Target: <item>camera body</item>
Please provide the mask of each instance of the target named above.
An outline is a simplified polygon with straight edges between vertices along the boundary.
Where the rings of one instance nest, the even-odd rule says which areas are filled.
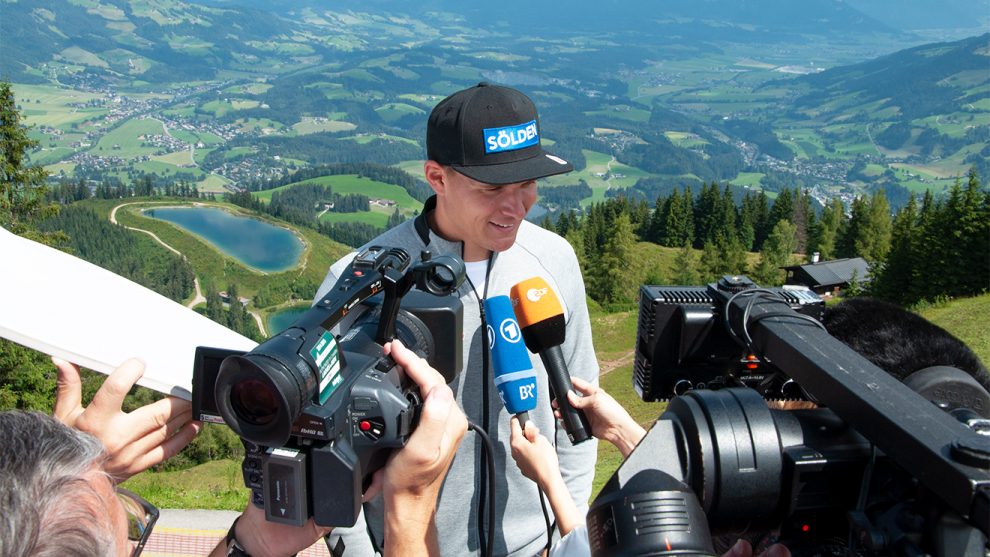
[[[427,251],[414,266],[402,249],[373,246],[359,253],[329,292],[282,332],[246,353],[201,347],[197,350],[193,382],[193,411],[196,419],[227,424],[240,436],[246,448],[242,469],[245,485],[251,489],[253,502],[264,508],[269,521],[301,526],[311,517],[321,526],[352,526],[356,521],[363,491],[375,471],[383,467],[392,449],[403,447],[416,426],[422,402],[417,388],[383,352],[383,344],[396,338],[423,357],[449,381],[454,379],[462,366],[461,343],[462,309],[458,298],[451,295],[464,279],[464,262],[448,256],[432,259]]]
[[[633,385],[644,399],[670,398],[666,410],[591,503],[588,518],[589,539],[594,556],[717,555],[710,534],[736,539],[746,534],[774,534],[796,555],[918,555],[984,557],[989,554],[990,504],[990,445],[969,413],[938,405],[937,385],[914,390],[831,336],[821,323],[816,303],[797,303],[783,290],[759,288],[744,277],[727,277],[707,287],[643,287],[636,358],[650,358],[649,367],[638,363]],[[794,380],[818,408],[799,410],[770,410],[766,392],[750,386],[767,386],[767,377]],[[754,354],[762,379],[747,383],[743,364],[751,362]],[[970,388],[940,372],[937,382],[957,389]],[[686,379],[692,387],[679,394],[674,379]],[[686,291],[679,300],[672,292]]]
[[[724,326],[726,296],[745,288],[756,288],[745,276],[723,277],[720,282],[702,286],[669,286],[641,285],[633,377],[633,386],[643,401],[667,400],[693,389],[714,389],[736,386],[745,386],[756,389],[767,399],[801,399],[805,393],[789,378],[772,375],[773,369],[731,339],[729,329]],[[821,321],[824,311],[824,301],[811,291],[779,288],[769,288],[796,311]]]

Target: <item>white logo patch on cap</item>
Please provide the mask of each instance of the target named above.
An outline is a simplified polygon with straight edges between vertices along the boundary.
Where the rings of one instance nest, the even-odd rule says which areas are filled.
[[[568,164],[567,161],[553,155],[547,154],[546,153],[546,157],[551,160],[561,165],[565,165]]]
[[[497,128],[487,128],[483,129],[486,154],[515,150],[537,145],[540,141],[536,123],[536,119],[522,124]]]

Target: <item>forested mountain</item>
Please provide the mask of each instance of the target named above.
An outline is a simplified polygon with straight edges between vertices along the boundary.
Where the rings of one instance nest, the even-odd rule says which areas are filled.
[[[983,14],[985,22],[990,15],[990,0],[941,0],[937,1],[925,0],[846,0],[847,4],[859,11],[896,28],[904,30],[928,30],[942,27],[977,28],[981,27],[981,22],[972,18],[974,13]]]
[[[834,68],[815,74],[804,76],[794,80],[797,86],[806,85],[809,92],[795,99],[791,105],[797,110],[824,110],[824,116],[834,116],[849,110],[850,106],[872,105],[875,113],[884,112],[905,119],[913,119],[953,112],[986,97],[987,86],[990,82],[990,33],[954,42],[929,44],[901,51],[862,63]]]
[[[112,0],[82,3],[71,0],[7,0],[1,4],[0,33],[4,38],[4,55],[0,60],[0,74],[22,82],[40,82],[48,77],[48,64],[71,64],[96,78],[118,82],[137,78],[149,82],[215,79],[222,70],[277,74],[323,63],[333,63],[357,51],[374,51],[394,45],[421,45],[432,42],[454,48],[460,35],[491,36],[496,49],[510,47],[521,39],[536,44],[541,39],[557,39],[590,32],[641,38],[637,40],[624,39],[605,50],[636,48],[645,36],[655,45],[719,41],[795,41],[801,34],[896,33],[894,29],[837,0],[813,0],[797,3],[780,0],[759,0],[743,3],[725,0],[657,2],[640,0],[635,2],[579,0],[562,10],[558,4],[509,0],[496,5],[438,1],[410,3],[382,2],[265,2],[246,0],[197,2]]]

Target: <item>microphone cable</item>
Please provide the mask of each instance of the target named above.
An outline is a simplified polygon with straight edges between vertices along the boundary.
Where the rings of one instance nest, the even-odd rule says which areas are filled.
[[[480,427],[469,421],[468,424],[468,429],[475,432],[481,439],[483,444],[488,473],[487,477],[488,491],[492,495],[487,498],[488,513],[487,520],[487,542],[484,550],[486,557],[492,556],[494,538],[495,502],[495,498],[493,495],[495,491],[495,478],[494,447],[487,433]]]
[[[544,554],[549,555],[552,544],[554,524],[551,523],[546,503],[546,499],[543,491],[537,486],[541,507],[546,525],[548,538],[547,541]]]

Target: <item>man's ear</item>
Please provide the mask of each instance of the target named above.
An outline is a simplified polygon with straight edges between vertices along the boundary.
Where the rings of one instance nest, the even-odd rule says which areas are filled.
[[[436,194],[441,196],[445,194],[446,180],[446,171],[444,167],[435,161],[427,160],[424,165],[424,174],[427,181]]]

